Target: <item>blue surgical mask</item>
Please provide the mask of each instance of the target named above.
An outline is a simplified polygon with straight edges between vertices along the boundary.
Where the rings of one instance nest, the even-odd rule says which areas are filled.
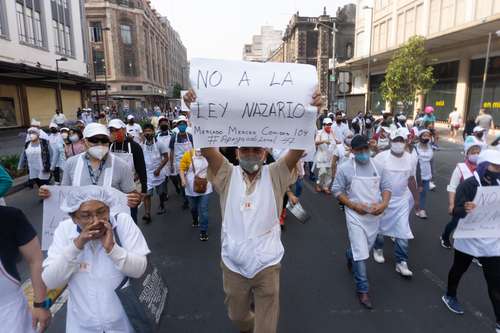
[[[187,128],[187,124],[183,123],[181,124],[180,125],[179,123],[178,128],[181,133],[185,133]]]
[[[159,111],[155,111],[154,115],[157,117],[159,117],[161,114],[161,112]]]
[[[370,156],[370,153],[368,152],[359,152],[354,154],[355,158],[356,161],[362,164],[366,164],[369,160]]]

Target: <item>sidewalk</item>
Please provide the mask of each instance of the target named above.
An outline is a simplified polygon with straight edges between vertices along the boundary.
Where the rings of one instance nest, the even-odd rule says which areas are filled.
[[[25,140],[26,134],[26,130],[19,128],[14,129],[8,129],[0,131],[0,156],[15,154],[21,154]]]
[[[449,125],[448,125],[444,123],[437,123],[436,122],[435,127],[439,134],[440,140],[447,140],[447,141],[459,144],[463,144],[463,129],[460,130],[457,136],[456,141],[451,140],[449,136],[450,131],[449,129]],[[496,139],[497,136],[500,135],[500,130],[498,129],[494,131],[490,130],[487,142],[489,144]]]

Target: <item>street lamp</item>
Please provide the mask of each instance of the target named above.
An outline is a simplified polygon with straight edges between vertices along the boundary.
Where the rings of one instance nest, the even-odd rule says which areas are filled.
[[[108,98],[108,88],[107,71],[106,52],[104,52],[104,63],[103,68],[104,66],[105,84],[105,93],[106,107],[109,107]],[[103,29],[102,27],[102,31],[110,31],[112,30],[108,27],[104,27]],[[104,50],[106,51],[106,49],[104,46]]]
[[[370,86],[371,82],[370,83],[371,73],[371,55],[372,43],[373,21],[373,7],[368,6],[364,6],[363,9],[369,9],[370,11],[370,34],[368,58],[367,75],[367,97],[365,103],[365,111],[364,109],[365,114],[367,113],[369,106],[371,109],[371,90]]]
[[[487,81],[488,69],[490,53],[491,43],[492,37],[492,33],[491,31],[488,35],[488,40],[485,64],[483,75],[482,87],[481,92],[480,102],[479,109],[483,108],[484,97],[486,81]],[[500,37],[500,30],[497,30],[495,33],[497,37]]]
[[[336,91],[336,50],[335,43],[336,39],[335,34],[338,31],[335,24],[337,22],[333,21],[333,27],[330,27],[330,26],[320,22],[317,22],[313,30],[316,32],[319,31],[318,26],[323,26],[332,31],[332,51],[333,65],[332,67],[333,79],[331,91],[331,102],[329,108],[333,111],[335,103]]]
[[[66,62],[69,60],[65,57],[60,57],[62,58],[56,59],[56,63],[57,83],[57,96],[58,108],[62,113],[63,111],[62,103],[61,86],[59,69],[59,61]]]

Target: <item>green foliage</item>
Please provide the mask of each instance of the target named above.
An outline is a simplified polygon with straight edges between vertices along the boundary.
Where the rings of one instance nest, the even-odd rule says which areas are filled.
[[[13,178],[19,177],[25,174],[26,174],[26,170],[17,170],[17,168],[19,161],[20,155],[18,154],[14,154],[10,155],[0,156],[0,163],[6,170],[11,176]]]
[[[381,85],[380,91],[385,101],[389,101],[393,109],[397,102],[401,102],[405,107],[414,101],[417,92],[424,94],[431,89],[435,82],[433,75],[433,67],[427,65],[428,55],[424,47],[424,38],[420,36],[414,36],[397,50],[388,66],[384,81]]]
[[[183,89],[180,83],[175,83],[173,87],[173,98],[179,99],[180,97],[181,99],[181,90],[183,90]]]

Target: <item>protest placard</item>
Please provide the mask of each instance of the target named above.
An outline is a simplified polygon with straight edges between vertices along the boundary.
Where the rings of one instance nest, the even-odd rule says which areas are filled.
[[[42,234],[42,250],[45,251],[49,248],[52,242],[54,233],[59,223],[69,217],[66,213],[61,210],[60,207],[67,193],[78,188],[70,186],[46,186],[52,195],[44,200],[43,211]],[[109,189],[113,194],[114,196],[118,196],[123,205],[116,209],[118,211],[130,214],[130,210],[127,204],[127,195],[115,189],[111,188]]]
[[[312,97],[317,85],[317,73],[314,66],[302,64],[276,63],[262,63],[205,59],[192,59],[190,66],[190,77],[191,85],[197,96],[196,102],[191,105],[191,113],[192,131],[195,147],[253,146],[296,149],[314,149],[315,123],[318,109],[311,105]]]
[[[181,90],[180,94],[181,98],[181,111],[189,111],[189,109],[184,100],[184,95],[189,91],[185,90]]]
[[[478,187],[476,195],[473,202],[476,204],[476,208],[464,218],[460,220],[454,234],[454,238],[500,238],[500,192],[497,186],[490,186],[488,187]]]

